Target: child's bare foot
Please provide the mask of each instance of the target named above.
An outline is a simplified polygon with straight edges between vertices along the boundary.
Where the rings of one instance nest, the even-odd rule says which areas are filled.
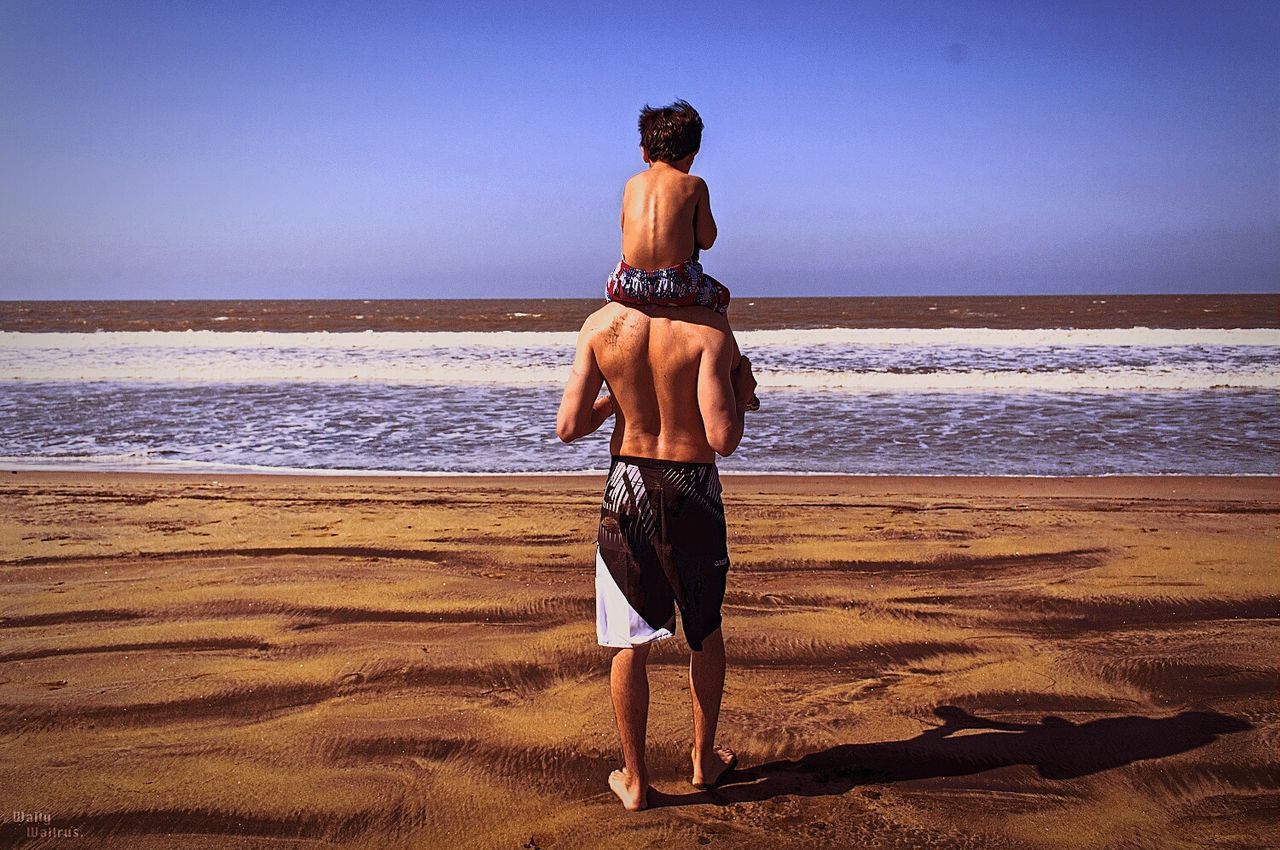
[[[727,747],[717,746],[710,755],[700,757],[697,750],[693,750],[693,776],[691,782],[693,786],[701,790],[708,790],[719,785],[737,765],[737,756]]]
[[[609,786],[622,802],[625,808],[630,811],[638,811],[646,808],[648,804],[647,796],[648,784],[643,784],[629,773],[625,767],[611,772],[608,782]]]

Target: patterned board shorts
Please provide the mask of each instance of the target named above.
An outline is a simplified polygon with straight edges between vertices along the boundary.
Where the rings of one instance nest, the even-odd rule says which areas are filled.
[[[712,309],[722,314],[727,314],[731,296],[728,288],[713,277],[705,274],[700,263],[692,259],[678,265],[654,270],[645,270],[630,266],[623,258],[606,281],[606,300],[635,305],[682,306],[696,305]]]
[[[721,611],[729,566],[726,529],[719,476],[714,463],[689,463],[614,455],[603,495],[596,562],[597,642],[605,646],[628,647],[674,636],[678,608],[687,645],[700,652],[704,639],[721,627]]]

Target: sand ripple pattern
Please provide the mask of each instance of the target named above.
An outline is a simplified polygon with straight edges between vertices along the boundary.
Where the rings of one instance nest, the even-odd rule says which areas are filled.
[[[0,734],[0,780],[10,810],[42,813],[96,847],[587,847],[612,846],[1094,848],[1276,845],[1280,794],[1280,708],[1276,695],[1280,603],[1272,576],[1280,493],[1270,480],[931,482],[726,478],[732,566],[725,615],[731,668],[721,728],[743,760],[738,781],[710,794],[689,788],[687,658],[676,640],[657,646],[651,667],[650,753],[659,811],[627,817],[603,788],[619,756],[607,688],[610,651],[594,645],[591,543],[602,479],[385,480],[144,476],[103,480],[22,473],[0,483]],[[2,824],[0,842],[24,846],[22,825]]]

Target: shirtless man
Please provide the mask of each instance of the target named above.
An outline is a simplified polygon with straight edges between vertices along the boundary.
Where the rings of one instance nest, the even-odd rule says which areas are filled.
[[[652,641],[673,637],[677,607],[691,652],[690,673],[694,727],[691,783],[702,790],[721,784],[736,764],[736,754],[714,744],[724,681],[724,651],[720,613],[729,563],[721,492],[715,459],[733,453],[742,438],[745,412],[757,386],[748,360],[740,355],[725,315],[698,307],[631,306],[612,301],[587,318],[579,335],[574,362],[558,413],[557,435],[567,443],[593,432],[614,415],[611,465],[602,505],[596,561],[597,636],[599,644],[618,648],[611,665],[611,690],[626,766],[609,774],[609,786],[629,811],[648,807],[649,776],[644,754],[649,695],[646,663]],[[641,268],[660,268],[678,263],[715,240],[714,224],[698,215],[706,186],[687,173],[696,145],[671,163],[671,149],[645,150],[652,167],[628,183],[622,223],[624,257]],[[668,128],[658,120],[655,148]],[[603,383],[610,392],[597,398]]]

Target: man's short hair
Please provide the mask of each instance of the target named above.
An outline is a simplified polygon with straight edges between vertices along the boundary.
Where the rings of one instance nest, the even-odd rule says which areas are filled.
[[[699,151],[704,123],[697,111],[686,101],[678,100],[668,106],[656,108],[645,105],[640,114],[639,125],[642,145],[652,161],[676,162]]]

